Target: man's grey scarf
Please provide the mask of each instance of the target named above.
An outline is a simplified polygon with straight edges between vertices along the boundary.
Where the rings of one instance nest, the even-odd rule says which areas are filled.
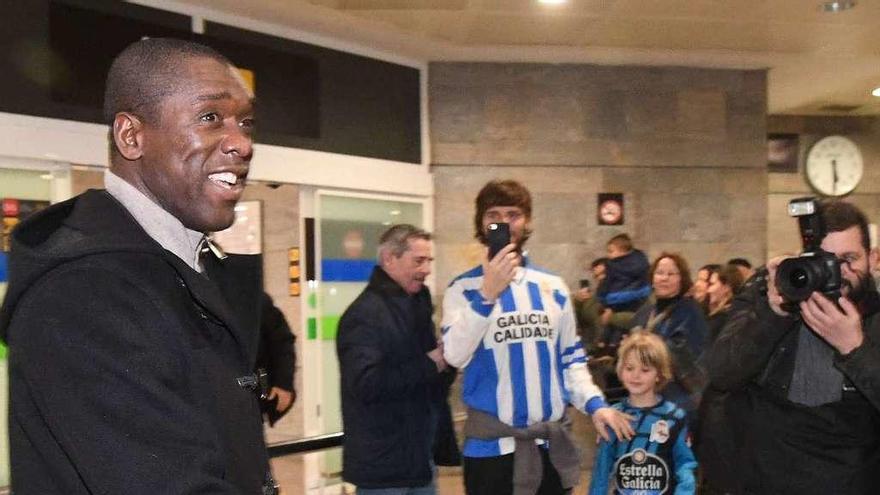
[[[506,437],[514,437],[516,445],[514,459],[514,495],[534,495],[540,486],[543,470],[539,446],[534,443],[537,438],[549,441],[549,459],[559,475],[563,489],[573,488],[578,482],[580,475],[580,452],[570,434],[570,420],[565,416],[559,421],[537,423],[524,428],[516,428],[502,422],[494,416],[470,408],[464,427],[464,436],[488,440],[493,440]]]
[[[788,397],[792,402],[810,407],[814,407],[841,400],[844,376],[834,365],[835,349],[802,323],[799,329],[798,341],[795,358],[795,365],[790,386]]]

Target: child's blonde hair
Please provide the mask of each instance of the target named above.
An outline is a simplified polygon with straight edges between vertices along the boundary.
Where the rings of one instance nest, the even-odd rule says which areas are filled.
[[[627,357],[634,352],[636,359],[641,365],[656,368],[658,376],[657,388],[663,388],[672,378],[672,367],[670,354],[664,341],[654,333],[642,330],[638,330],[631,333],[624,339],[619,348],[616,370],[619,377],[622,373],[622,369]]]

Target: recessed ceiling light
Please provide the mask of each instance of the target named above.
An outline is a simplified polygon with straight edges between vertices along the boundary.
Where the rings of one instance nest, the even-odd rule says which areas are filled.
[[[871,94],[876,97],[880,97],[880,87],[874,88]]]
[[[538,3],[554,5],[563,4],[567,2],[567,0],[537,0],[540,2]]]
[[[824,12],[831,13],[836,13],[844,11],[855,7],[856,3],[854,0],[843,0],[839,1],[830,1],[821,3],[821,8]]]

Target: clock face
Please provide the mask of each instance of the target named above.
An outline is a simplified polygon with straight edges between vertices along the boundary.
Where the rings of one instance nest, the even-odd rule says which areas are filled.
[[[600,206],[599,215],[603,222],[608,225],[612,225],[616,224],[621,220],[622,210],[620,203],[613,200],[606,200]]]
[[[841,196],[852,192],[861,181],[863,170],[863,163],[862,156],[856,144],[848,138],[841,136],[828,136],[817,141],[810,150],[806,159],[805,167],[806,177],[810,185],[818,192],[827,196]]]

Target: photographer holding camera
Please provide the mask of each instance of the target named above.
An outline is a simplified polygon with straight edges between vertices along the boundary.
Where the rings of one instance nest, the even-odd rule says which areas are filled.
[[[806,252],[796,258],[774,258],[749,281],[734,302],[727,324],[707,356],[710,376],[713,386],[732,393],[728,408],[733,437],[738,439],[737,451],[732,453],[746,494],[854,494],[877,493],[880,483],[880,299],[870,274],[878,255],[870,252],[867,218],[856,206],[842,202],[819,203],[809,198],[791,201],[788,212],[798,218]]]

